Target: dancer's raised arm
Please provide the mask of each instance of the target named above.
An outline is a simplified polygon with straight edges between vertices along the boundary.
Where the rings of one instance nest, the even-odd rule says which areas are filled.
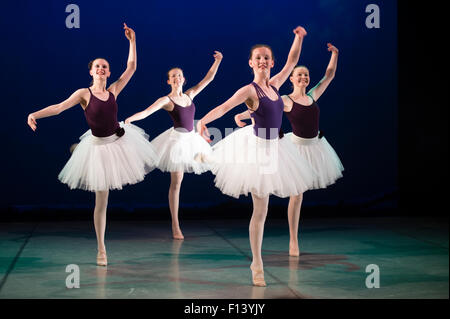
[[[303,39],[307,34],[306,30],[303,27],[299,26],[293,30],[295,37],[289,53],[287,61],[285,65],[281,71],[270,79],[269,83],[279,89],[287,79],[294,68],[297,64],[299,60],[300,54],[301,52]]]
[[[48,117],[60,114],[62,112],[78,104],[82,103],[86,104],[84,97],[83,98],[85,89],[79,89],[74,92],[71,96],[62,102],[57,104],[51,105],[28,115],[27,123],[31,128],[34,132],[37,128],[37,119]]]
[[[107,90],[114,94],[116,98],[127,84],[133,75],[137,68],[136,38],[135,32],[124,23],[125,35],[129,42],[129,54],[127,62],[127,67],[120,77],[116,82],[112,83]]]
[[[336,72],[339,50],[334,46],[330,43],[327,43],[328,51],[332,52],[332,54],[324,76],[316,86],[311,89],[308,93],[316,102],[324,92],[328,86],[334,78]]]
[[[166,96],[164,96],[155,101],[154,103],[144,110],[133,115],[129,117],[125,120],[125,123],[128,124],[132,122],[144,119],[162,108],[165,109],[167,108],[170,102],[170,99]]]
[[[191,88],[186,91],[185,94],[187,94],[191,100],[205,88],[214,78],[216,74],[220,64],[223,57],[222,53],[218,51],[213,51],[216,53],[213,55],[215,60],[213,64],[210,68],[206,75],[198,84]]]

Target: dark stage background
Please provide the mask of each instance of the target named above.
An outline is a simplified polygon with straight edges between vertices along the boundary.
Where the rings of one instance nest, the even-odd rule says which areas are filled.
[[[38,129],[34,133],[26,124],[27,114],[41,108],[65,100],[75,89],[89,86],[88,62],[95,57],[105,57],[111,63],[111,84],[126,67],[128,44],[122,28],[123,21],[136,31],[137,39],[138,70],[118,99],[120,121],[141,110],[169,92],[165,74],[173,65],[183,68],[188,88],[201,80],[213,62],[213,50],[222,51],[224,58],[215,79],[195,100],[198,119],[231,96],[237,89],[253,80],[248,61],[249,48],[255,43],[266,43],[272,46],[276,60],[273,75],[284,66],[294,36],[292,30],[300,24],[307,30],[299,63],[310,67],[312,88],[323,76],[330,57],[326,44],[331,41],[340,51],[336,77],[319,101],[321,109],[321,128],[339,155],[345,168],[344,177],[326,190],[306,192],[304,201],[305,207],[337,207],[348,212],[347,207],[370,208],[357,211],[370,214],[371,208],[396,208],[399,195],[399,134],[398,16],[397,1],[328,0],[312,1],[228,1],[224,2],[182,1],[77,1],[80,11],[80,29],[65,28],[67,1],[22,1],[3,3],[1,14],[3,44],[0,50],[3,122],[0,128],[4,143],[1,159],[3,185],[0,205],[3,210],[19,212],[35,209],[91,209],[95,194],[79,190],[71,190],[56,178],[70,156],[69,148],[88,128],[81,106],[76,106],[55,117],[38,120]],[[109,194],[110,206],[130,211],[151,208],[166,209],[170,175],[154,170],[140,183]],[[186,173],[181,190],[181,206],[185,208],[250,205],[251,198],[243,196],[238,200],[223,195],[213,184],[214,175],[207,173],[200,176]],[[152,139],[172,125],[167,112],[161,110],[144,120],[134,123],[145,129]],[[368,15],[364,10],[372,2],[380,7],[380,28],[367,29],[365,22]],[[240,105],[221,119],[211,123],[224,133],[226,127],[235,127],[233,115],[246,109]],[[405,194],[414,194],[411,173],[410,169],[406,172]],[[285,207],[287,200],[271,196],[271,205]],[[291,87],[288,80],[280,90],[281,94],[289,94]],[[285,132],[292,130],[284,117],[283,126]],[[405,148],[417,157],[423,151]],[[410,119],[417,120],[422,116],[409,112]],[[421,134],[416,125],[408,124],[410,128]],[[409,168],[420,168],[408,161]]]

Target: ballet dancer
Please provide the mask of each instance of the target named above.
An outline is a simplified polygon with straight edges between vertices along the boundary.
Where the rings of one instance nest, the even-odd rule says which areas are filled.
[[[173,121],[173,126],[155,138],[151,142],[156,149],[160,159],[157,167],[163,172],[170,172],[171,176],[171,181],[169,189],[168,198],[172,222],[172,233],[174,239],[183,240],[184,236],[181,230],[178,217],[179,205],[179,196],[184,173],[190,173],[201,174],[210,169],[208,165],[194,160],[195,155],[199,153],[204,153],[209,154],[211,151],[211,147],[194,129],[195,106],[193,100],[214,78],[216,74],[223,57],[220,52],[215,51],[214,58],[214,62],[205,76],[198,84],[183,93],[183,87],[185,79],[182,69],[177,67],[169,70],[167,74],[168,78],[167,83],[172,88],[169,94],[158,99],[151,105],[144,110],[133,115],[126,119],[125,123],[141,120],[149,116],[160,109],[166,110]]]
[[[247,102],[251,115],[254,120],[254,125],[239,129],[230,134],[213,146],[213,153],[209,156],[201,156],[199,160],[210,163],[212,173],[216,175],[215,184],[224,194],[237,198],[241,195],[247,195],[251,193],[253,204],[253,212],[249,227],[249,236],[252,255],[252,262],[250,268],[252,272],[252,281],[255,286],[267,286],[264,277],[263,264],[261,252],[264,227],[270,194],[282,197],[294,196],[304,192],[312,182],[312,176],[306,162],[297,156],[297,151],[293,145],[278,138],[283,112],[283,102],[278,92],[279,87],[284,83],[299,60],[303,39],[306,34],[305,28],[297,27],[294,31],[295,37],[286,63],[281,71],[273,77],[269,76],[274,64],[272,49],[267,45],[255,45],[251,49],[248,63],[254,74],[253,82],[241,88],[227,101],[213,109],[197,123],[197,128],[205,139],[210,138],[206,125],[219,118],[238,105]],[[293,180],[292,176],[298,177]]]
[[[136,126],[129,124],[119,123],[117,119],[118,106],[116,101],[117,97],[130,80],[137,67],[136,42],[135,32],[124,23],[125,35],[129,42],[129,52],[127,67],[118,80],[106,88],[107,80],[111,75],[109,63],[104,58],[97,58],[89,63],[89,73],[93,79],[90,87],[78,89],[65,101],[47,107],[28,115],[28,124],[34,132],[37,128],[37,120],[43,118],[57,115],[66,110],[78,104],[82,107],[90,130],[80,137],[80,142],[73,150],[71,157],[58,176],[59,180],[73,189],[77,188],[89,191],[95,192],[94,223],[98,245],[97,266],[107,266],[107,259],[105,243],[106,218],[109,190],[120,189],[125,185],[138,183],[143,180],[145,175],[156,167],[158,157],[145,132]]]
[[[290,79],[294,89],[289,95],[283,95],[284,111],[292,127],[292,132],[286,134],[285,138],[297,147],[302,157],[307,159],[310,166],[313,170],[314,176],[313,186],[309,189],[316,189],[325,188],[330,185],[335,183],[337,179],[341,178],[344,168],[337,154],[323,135],[322,131],[319,132],[319,119],[320,111],[316,102],[325,91],[335,76],[337,65],[339,50],[328,42],[328,49],[332,54],[324,76],[316,86],[311,89],[306,94],[306,89],[310,82],[309,70],[304,66],[297,66],[292,72]],[[299,256],[300,252],[298,242],[298,231],[303,194],[290,197],[288,208],[288,217],[290,237],[289,250],[289,256]],[[250,114],[246,111],[235,116],[236,123],[240,128],[247,124],[241,120],[250,118]]]

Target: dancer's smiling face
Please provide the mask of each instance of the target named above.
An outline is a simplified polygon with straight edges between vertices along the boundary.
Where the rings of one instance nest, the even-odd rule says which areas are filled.
[[[109,63],[105,59],[99,58],[97,59],[96,59],[90,63],[91,66],[89,71],[94,80],[97,79],[106,80],[111,75],[110,70]]]
[[[179,68],[172,68],[168,73],[168,78],[167,83],[172,86],[178,87],[183,86],[184,82],[185,84],[185,79],[183,73],[183,71]]]
[[[254,74],[261,73],[266,73],[270,72],[270,70],[274,65],[274,61],[272,51],[269,47],[264,46],[262,47],[257,47],[251,50],[251,55],[249,61],[249,65],[253,70]]]
[[[305,87],[305,88],[309,85],[310,81],[309,74],[309,70],[304,66],[299,66],[294,69],[290,77],[290,80],[294,87]]]

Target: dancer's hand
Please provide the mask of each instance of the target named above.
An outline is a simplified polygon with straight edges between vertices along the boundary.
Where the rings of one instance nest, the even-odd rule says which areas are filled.
[[[134,42],[136,39],[135,33],[133,29],[129,28],[126,24],[127,23],[124,23],[125,35],[127,39],[131,42]]]
[[[200,135],[202,137],[209,143],[213,142],[212,141],[209,137],[210,137],[210,134],[206,126],[202,124],[201,120],[200,119],[197,123],[197,131]]]
[[[123,122],[126,124],[130,124],[132,121],[130,119],[130,117],[128,118]]]
[[[236,114],[234,118],[235,121],[238,127],[243,127],[247,125],[247,123],[246,123],[242,121],[241,122],[240,115],[241,114]]]
[[[222,53],[218,51],[213,51],[216,53],[213,55],[216,61],[221,61],[223,57]]]
[[[307,33],[305,29],[303,27],[299,26],[293,30],[294,34],[298,35],[301,39],[302,38],[307,35]]]
[[[28,115],[27,123],[31,128],[34,132],[35,131],[37,127],[37,123],[35,117],[31,114]]]
[[[338,55],[339,51],[335,46],[334,47],[331,43],[327,43],[328,49],[328,51],[335,53],[337,53]]]

